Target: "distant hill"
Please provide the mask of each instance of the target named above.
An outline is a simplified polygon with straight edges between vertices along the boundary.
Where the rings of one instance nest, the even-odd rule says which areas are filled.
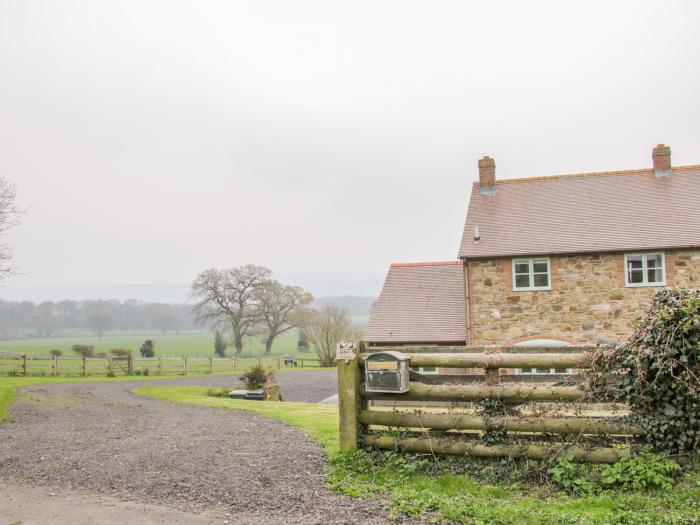
[[[135,299],[146,302],[171,303],[190,303],[190,283],[150,283],[132,284],[53,286],[27,285],[13,285],[11,281],[0,287],[0,299],[11,301],[32,301],[37,303],[48,301],[102,299],[106,300],[113,299],[122,300]],[[381,289],[384,277],[384,273],[322,273],[310,275],[292,274],[275,276],[283,283],[302,287],[323,301],[329,301],[333,304],[341,304],[353,309],[355,304],[371,304]],[[360,307],[363,315],[369,312],[368,307]]]
[[[327,304],[342,308],[349,310],[350,314],[354,316],[369,316],[372,306],[376,300],[376,297],[356,296],[344,295],[346,296],[329,296],[317,298],[314,302],[314,307],[320,307]]]

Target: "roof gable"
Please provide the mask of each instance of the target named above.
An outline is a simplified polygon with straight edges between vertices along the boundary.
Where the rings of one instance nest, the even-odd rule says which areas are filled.
[[[459,258],[478,258],[523,255],[537,255],[693,247],[700,246],[700,166],[674,167],[670,176],[655,176],[653,169],[498,181],[495,194],[481,194],[476,183],[472,190],[459,253]],[[475,227],[479,234],[479,240],[475,240]]]
[[[464,271],[461,261],[402,264],[392,264],[380,295],[372,311],[365,338],[369,343],[466,343],[467,336],[465,302]]]

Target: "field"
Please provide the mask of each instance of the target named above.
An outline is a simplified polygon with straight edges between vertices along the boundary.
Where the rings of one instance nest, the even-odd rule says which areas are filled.
[[[0,341],[0,353],[15,353],[31,355],[48,355],[51,349],[62,349],[64,357],[72,354],[71,347],[76,344],[95,345],[95,352],[108,352],[113,349],[130,349],[136,354],[144,340],[151,339],[155,342],[156,355],[175,357],[185,356],[192,357],[208,357],[213,355],[213,334],[206,332],[199,332],[175,334],[163,334],[159,332],[145,333],[107,334],[100,339],[92,335],[79,335],[55,337],[51,338]],[[297,336],[296,331],[291,331],[278,337],[273,344],[273,353],[280,355],[287,353],[297,354]],[[248,338],[243,353],[244,357],[261,355],[264,351],[264,343],[258,338]],[[227,355],[233,355],[233,347],[228,346]]]
[[[32,355],[48,355],[51,349],[62,350],[64,356],[72,355],[71,348],[74,344],[94,345],[96,352],[108,352],[113,349],[130,349],[136,354],[144,340],[153,339],[157,356],[174,357],[208,357],[213,355],[214,334],[206,331],[188,332],[177,334],[154,331],[148,332],[115,332],[106,333],[101,339],[91,334],[65,334],[55,337],[0,341],[0,353],[14,353]],[[276,355],[290,354],[314,357],[312,352],[301,354],[297,351],[297,330],[293,329],[275,338],[272,353]],[[248,337],[245,341],[243,357],[253,357],[264,354],[264,343],[261,337]],[[368,315],[355,315],[352,319],[357,326],[364,327],[368,321]],[[230,345],[227,349],[227,356],[233,355],[234,348]]]

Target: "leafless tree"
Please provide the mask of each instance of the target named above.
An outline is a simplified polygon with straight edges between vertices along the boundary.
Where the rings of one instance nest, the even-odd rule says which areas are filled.
[[[257,287],[255,293],[256,311],[259,322],[264,329],[265,339],[265,354],[270,355],[274,338],[299,324],[301,309],[311,304],[313,297],[310,293],[305,292],[301,287],[286,286],[275,280],[267,280]]]
[[[216,269],[207,270],[199,274],[191,286],[191,296],[197,300],[193,310],[199,322],[207,323],[217,328],[225,327],[230,328],[233,334],[233,342],[237,356],[241,355],[243,348],[243,343],[246,336],[254,335],[257,322],[254,292],[257,288],[271,276],[271,270],[253,264],[240,267],[220,270]]]
[[[319,310],[307,310],[303,318],[303,325],[308,338],[320,360],[320,365],[324,367],[334,366],[336,346],[338,342],[342,340],[359,339],[362,335],[360,330],[352,324],[352,319],[348,311],[331,305],[325,305]]]
[[[18,218],[22,211],[15,205],[16,195],[16,189],[14,184],[4,177],[0,177],[0,239],[4,239],[7,235],[8,231],[19,223]],[[15,269],[12,263],[12,247],[6,243],[0,243],[0,280],[7,278],[13,273]]]
[[[88,325],[94,330],[98,338],[101,338],[105,331],[111,328],[114,321],[112,314],[112,309],[109,301],[97,300],[92,301],[88,301],[87,306],[88,312],[86,320]]]

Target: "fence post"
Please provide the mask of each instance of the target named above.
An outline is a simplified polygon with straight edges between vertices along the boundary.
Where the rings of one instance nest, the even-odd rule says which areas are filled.
[[[25,376],[27,376],[27,356],[28,355],[24,354],[22,356],[23,364],[22,362],[23,374]]]
[[[208,373],[211,374],[213,373],[213,359],[214,358],[210,357],[209,358],[208,366],[209,365]]]
[[[53,373],[54,377],[57,376],[58,376],[58,357],[59,356],[55,355],[53,357]]]
[[[281,368],[281,361],[279,355],[277,358],[277,369],[280,370]]]
[[[108,357],[108,373],[113,374],[113,357]]]
[[[356,342],[350,341],[341,341],[337,346],[336,352],[337,360],[337,369],[339,404],[339,428],[340,448],[346,450],[355,450],[358,446],[358,438],[359,426],[358,422],[359,410],[359,389],[360,375],[356,350],[358,346]]]
[[[186,376],[187,374],[187,356],[184,356],[183,359],[183,375]]]
[[[300,360],[300,364],[302,369],[304,368],[304,360],[302,357]]]
[[[487,367],[484,370],[485,379],[485,383],[489,385],[495,385],[500,384],[501,380],[500,379],[500,372],[499,368]],[[487,353],[499,353],[499,350],[497,348],[492,350],[487,350]]]
[[[82,366],[83,376],[86,376],[87,374],[87,368],[86,363],[87,365],[87,360],[86,356],[83,356],[82,359]]]
[[[232,356],[232,369],[235,370],[236,366],[236,360],[235,356]]]
[[[163,356],[159,356],[158,359],[158,375],[162,375],[163,373]]]
[[[133,354],[129,353],[128,357],[127,366],[127,374],[129,375],[133,375],[134,369],[134,358]]]

